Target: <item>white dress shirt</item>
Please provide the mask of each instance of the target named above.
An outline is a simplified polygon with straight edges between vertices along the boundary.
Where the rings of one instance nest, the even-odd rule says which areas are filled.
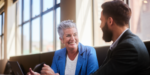
[[[117,39],[110,47],[110,50],[112,50],[117,46],[118,42],[121,37],[125,32],[125,31],[129,30],[127,29],[122,32],[122,33]]]

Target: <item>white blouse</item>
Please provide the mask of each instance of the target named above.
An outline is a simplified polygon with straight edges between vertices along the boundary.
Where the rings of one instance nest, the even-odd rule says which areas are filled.
[[[69,59],[68,55],[67,54],[66,61],[65,74],[66,75],[75,75],[76,67],[77,62],[78,54],[77,55],[73,61]]]

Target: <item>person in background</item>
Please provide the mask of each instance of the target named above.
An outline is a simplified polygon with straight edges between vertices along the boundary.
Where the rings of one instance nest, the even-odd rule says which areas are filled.
[[[88,75],[95,72],[99,67],[97,57],[96,52],[94,48],[89,46],[85,46],[80,43],[79,44],[78,33],[77,28],[75,23],[72,22],[74,21],[68,20],[61,22],[58,27],[58,31],[60,38],[61,42],[65,45],[65,48],[55,51],[54,58],[53,56],[53,61],[51,67],[47,66],[49,65],[44,64],[44,66],[41,71],[41,75],[72,75]],[[31,68],[30,67],[28,74],[29,75],[40,75],[40,74],[31,70]]]
[[[100,17],[101,23],[100,28],[102,29],[103,33],[103,39],[107,42],[113,41],[113,43],[110,47],[106,58],[102,65],[101,64],[100,68],[94,73],[90,75],[149,75],[150,70],[148,69],[149,65],[149,55],[148,51],[146,47],[139,37],[135,35],[128,29],[129,25],[129,21],[131,16],[131,9],[122,1],[110,1],[103,4],[102,5],[102,9],[103,9],[101,13],[101,19]]]

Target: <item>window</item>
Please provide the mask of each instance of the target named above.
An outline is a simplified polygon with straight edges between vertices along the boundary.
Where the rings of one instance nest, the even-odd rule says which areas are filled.
[[[17,12],[18,16],[17,21],[19,22],[18,25],[21,25],[22,21],[22,0],[19,0],[18,5],[18,11],[17,9],[18,14]]]
[[[17,39],[17,51],[21,51],[21,54],[25,54],[36,53],[42,52],[53,51],[57,49],[60,49],[60,42],[57,38],[59,37],[57,31],[57,26],[60,22],[60,0],[19,0],[17,4]]]
[[[57,29],[56,30],[57,34],[56,37],[57,37],[56,42],[56,50],[60,49],[61,47],[61,45],[58,32],[57,33]],[[56,14],[57,18],[56,16],[57,20],[57,24],[56,22],[57,28],[58,26],[60,22],[60,7],[56,9]],[[59,2],[61,1],[59,0],[58,0]]]
[[[43,0],[43,11],[45,11],[53,7],[53,3],[55,3],[53,1],[55,0]]]
[[[33,1],[32,4],[32,17],[34,17],[40,14],[40,0],[31,0]],[[45,1],[46,0],[44,0],[44,1]]]
[[[23,12],[24,10],[23,15],[24,19],[23,17],[24,21],[24,22],[28,20],[29,20],[30,16],[30,0],[22,0],[23,4],[23,8],[24,6],[23,10],[24,8]]]
[[[32,53],[36,53],[40,52],[40,18],[39,17],[35,19],[32,21],[32,33],[31,31],[32,37],[32,46],[31,44],[32,49]]]
[[[132,32],[140,37],[140,39],[144,40],[142,41],[150,40],[150,33],[149,35],[150,29],[149,31],[150,25],[149,26],[150,22],[149,20],[150,18],[150,0],[129,0],[129,5],[132,11],[132,15],[130,23],[130,28]]]
[[[30,42],[30,36],[29,38],[30,34],[29,32],[30,28],[29,30],[30,26],[29,28],[29,23],[27,23],[23,25],[23,54],[29,54],[30,50],[29,48]]]
[[[53,34],[53,30],[54,32],[53,27],[53,12],[50,12],[44,15],[43,16],[43,30],[44,28],[43,33],[43,50],[44,52],[48,51],[52,51],[53,49],[53,36],[52,38]]]
[[[4,27],[3,29],[4,25],[4,19],[5,13],[4,12],[0,14],[0,59],[4,59]]]

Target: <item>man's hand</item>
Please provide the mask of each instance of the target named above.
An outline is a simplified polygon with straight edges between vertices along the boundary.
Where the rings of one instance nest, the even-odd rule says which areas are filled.
[[[59,74],[54,72],[51,67],[45,64],[44,65],[44,66],[41,71],[41,75],[59,75]]]
[[[35,72],[30,68],[29,69],[29,73],[28,71],[27,75],[41,75],[39,73]]]

